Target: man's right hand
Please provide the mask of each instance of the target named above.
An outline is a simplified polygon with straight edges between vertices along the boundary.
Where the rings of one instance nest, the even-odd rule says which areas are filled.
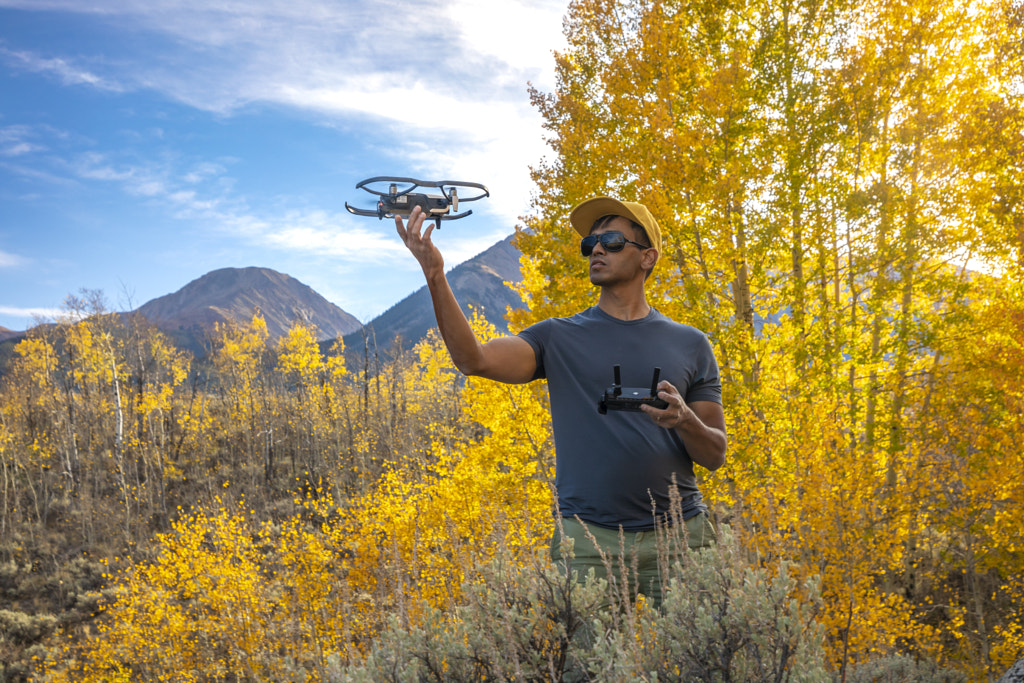
[[[420,206],[415,206],[409,216],[407,226],[400,215],[395,215],[395,223],[398,234],[404,243],[419,263],[428,281],[433,276],[444,273],[444,263],[442,255],[431,239],[431,235],[435,227],[433,223],[429,224],[424,231],[423,227],[428,218]]]

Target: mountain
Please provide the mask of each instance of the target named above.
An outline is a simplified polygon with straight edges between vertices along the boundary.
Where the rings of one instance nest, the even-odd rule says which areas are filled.
[[[248,267],[217,269],[187,284],[176,292],[152,300],[142,305],[137,312],[166,332],[180,345],[204,356],[208,338],[216,323],[249,321],[256,310],[261,311],[272,339],[281,337],[296,319],[308,320],[318,327],[321,339],[331,339],[357,331],[362,326],[356,318],[325,299],[311,288],[290,276],[267,268]]]
[[[448,278],[457,299],[467,313],[471,305],[501,331],[507,331],[504,317],[508,307],[521,308],[525,305],[519,296],[505,282],[518,283],[521,279],[520,252],[513,244],[513,236],[509,236],[473,258],[457,266],[448,273]],[[361,365],[364,352],[364,332],[371,347],[386,355],[396,339],[400,339],[402,348],[409,349],[422,339],[436,323],[429,293],[425,285],[365,325],[363,329],[343,337],[349,366]]]
[[[363,327],[357,319],[294,278],[268,268],[248,267],[217,269],[187,284],[176,292],[152,300],[139,307],[136,311],[170,336],[176,344],[191,351],[199,358],[209,351],[209,339],[217,323],[250,320],[257,309],[263,314],[272,340],[281,337],[296,319],[309,320],[319,329],[321,344],[325,352],[338,336],[344,337],[347,356],[352,367],[361,366],[364,352],[364,332],[371,345],[386,357],[396,339],[400,339],[402,348],[410,349],[436,326],[431,300],[425,285]],[[466,312],[472,306],[501,331],[507,331],[504,316],[508,308],[522,308],[523,301],[505,282],[520,282],[520,253],[513,244],[513,236],[509,236],[475,257],[457,266],[447,274],[456,296]],[[0,328],[0,370],[5,367],[16,343],[27,333]]]

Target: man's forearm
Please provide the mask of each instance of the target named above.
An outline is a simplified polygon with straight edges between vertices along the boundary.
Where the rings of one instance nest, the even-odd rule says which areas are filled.
[[[727,445],[726,424],[722,404],[712,401],[697,401],[687,403],[676,387],[663,379],[658,388],[658,396],[668,404],[663,410],[649,405],[642,405],[641,410],[649,415],[656,425],[661,427],[674,430],[681,439],[691,459],[709,470],[716,470],[726,463]]]
[[[441,336],[455,365],[465,375],[479,374],[483,357],[482,347],[460,306],[445,274],[441,272],[425,273],[429,292],[432,300],[435,316]]]
[[[724,430],[706,425],[696,414],[692,412],[692,418],[677,426],[675,430],[682,440],[691,459],[709,470],[714,471],[726,463],[727,438]]]

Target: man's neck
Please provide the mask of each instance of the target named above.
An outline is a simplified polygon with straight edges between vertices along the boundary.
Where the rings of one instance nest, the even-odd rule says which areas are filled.
[[[607,314],[615,318],[626,321],[642,319],[650,313],[651,309],[646,300],[644,289],[627,292],[620,288],[602,287],[598,303],[599,308]]]

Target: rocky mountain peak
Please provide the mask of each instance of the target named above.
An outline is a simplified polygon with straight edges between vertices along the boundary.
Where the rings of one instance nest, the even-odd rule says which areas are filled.
[[[151,300],[138,309],[139,313],[175,338],[180,343],[195,350],[201,349],[205,338],[217,323],[249,321],[257,310],[264,316],[270,337],[281,337],[297,319],[312,322],[319,330],[321,339],[331,339],[358,331],[362,325],[355,317],[325,299],[311,288],[286,274],[268,268],[246,267],[218,269],[191,281],[176,292]]]

